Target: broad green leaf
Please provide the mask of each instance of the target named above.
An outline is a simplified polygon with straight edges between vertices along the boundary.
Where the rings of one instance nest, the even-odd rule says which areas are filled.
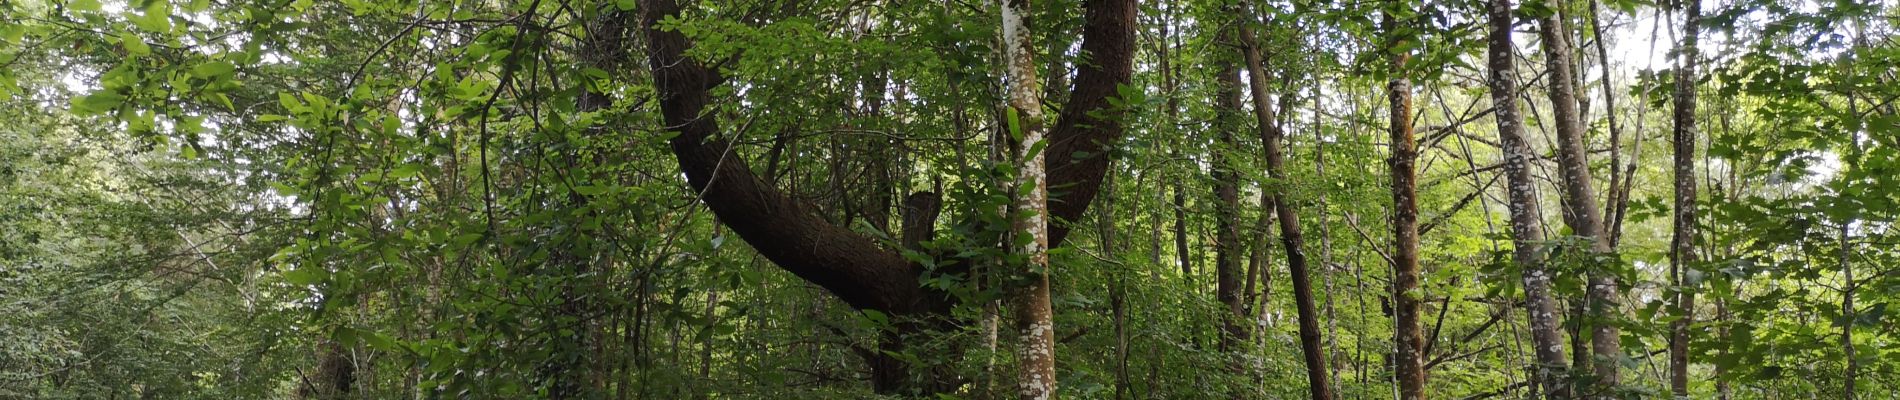
[[[160,33],[169,33],[172,27],[171,20],[171,7],[168,0],[147,0],[150,1],[141,13],[129,17],[136,26],[146,31]]]
[[[73,112],[82,115],[95,115],[119,107],[125,100],[124,96],[114,91],[106,90],[108,91],[100,91],[84,96],[73,99]]]
[[[229,76],[234,72],[236,67],[231,63],[219,60],[213,60],[197,64],[191,69],[190,73],[193,77],[212,79]]]
[[[119,36],[122,45],[129,55],[135,57],[150,55],[152,51],[149,45],[141,38],[137,35],[131,32],[122,32]]]

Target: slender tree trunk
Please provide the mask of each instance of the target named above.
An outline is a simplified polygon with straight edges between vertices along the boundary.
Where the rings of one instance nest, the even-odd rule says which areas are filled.
[[[1396,355],[1394,365],[1401,400],[1425,400],[1424,339],[1421,329],[1421,295],[1419,287],[1420,273],[1419,260],[1415,170],[1417,154],[1412,117],[1413,110],[1411,82],[1406,76],[1409,55],[1398,51],[1402,43],[1411,39],[1402,36],[1396,18],[1388,12],[1383,15],[1384,30],[1388,36],[1386,47],[1390,60],[1388,72],[1389,127],[1391,154],[1389,161],[1393,204],[1392,228],[1394,232],[1392,254],[1393,273],[1392,294],[1395,299],[1395,335]]]
[[[1327,353],[1331,356],[1329,360],[1329,381],[1334,388],[1339,387],[1339,370],[1343,369],[1345,357],[1340,356],[1339,345],[1339,318],[1337,312],[1337,302],[1338,294],[1335,290],[1335,273],[1337,269],[1333,255],[1332,240],[1329,221],[1330,205],[1326,191],[1322,190],[1317,195],[1319,210],[1320,265],[1327,295],[1325,309],[1328,324],[1327,341]],[[1325,97],[1321,87],[1315,87],[1312,107],[1314,112],[1311,127],[1313,131],[1314,145],[1315,175],[1316,179],[1323,182],[1327,181],[1326,162],[1326,139],[1322,131],[1321,112],[1324,108],[1323,101]]]
[[[1588,238],[1592,244],[1590,251],[1599,256],[1608,256],[1610,252],[1608,237],[1604,232],[1588,165],[1583,137],[1584,131],[1577,102],[1571,48],[1565,22],[1556,12],[1543,19],[1539,32],[1549,74],[1549,98],[1553,107],[1552,113],[1557,125],[1558,162],[1564,188],[1563,199],[1566,222],[1577,236]],[[1591,323],[1591,342],[1598,393],[1605,396],[1619,381],[1617,367],[1622,357],[1618,329],[1613,323]],[[1620,309],[1617,304],[1618,284],[1612,275],[1596,274],[1588,278],[1587,309],[1590,315],[1600,318],[1612,318]],[[1553,0],[1547,3],[1552,9],[1561,9],[1563,5]]]
[[[1854,220],[1850,218],[1842,221],[1837,233],[1839,242],[1838,261],[1843,274],[1841,308],[1845,322],[1841,327],[1841,344],[1845,361],[1843,399],[1853,400],[1857,397],[1856,382],[1858,375],[1858,366],[1856,350],[1853,340],[1853,329],[1857,318],[1854,298],[1855,280],[1852,267],[1849,261],[1850,253],[1849,229]]]
[[[1240,258],[1241,250],[1238,186],[1238,176],[1228,156],[1239,147],[1235,132],[1241,106],[1240,101],[1238,69],[1230,54],[1221,54],[1214,62],[1216,88],[1215,99],[1217,143],[1210,151],[1210,169],[1214,183],[1216,230],[1215,246],[1216,255],[1217,301],[1224,305],[1227,311],[1221,319],[1222,327],[1218,348],[1232,357],[1230,369],[1238,373],[1242,366],[1239,355],[1247,340],[1247,315],[1242,303],[1243,272]],[[1222,33],[1223,40],[1230,35]]]
[[[1544,263],[1541,245],[1545,240],[1542,219],[1530,165],[1533,154],[1524,135],[1523,120],[1517,103],[1518,89],[1516,84],[1512,30],[1514,23],[1511,0],[1488,0],[1488,78],[1505,166],[1514,249],[1513,257],[1522,272],[1526,295],[1526,305],[1536,361],[1535,380],[1549,399],[1567,399],[1570,393],[1555,302],[1551,292],[1551,274]]]
[[[1127,309],[1126,268],[1117,268],[1109,288],[1110,305],[1112,313],[1112,321],[1116,343],[1115,352],[1115,400],[1125,399],[1129,391],[1130,381],[1128,371],[1129,339],[1127,329]],[[1114,176],[1112,172],[1104,183],[1102,202],[1102,210],[1100,214],[1099,231],[1103,256],[1110,259],[1117,259],[1115,215]]]
[[[1253,108],[1259,135],[1265,150],[1267,173],[1274,180],[1267,184],[1263,205],[1270,207],[1277,218],[1282,242],[1290,271],[1289,278],[1293,284],[1299,327],[1300,344],[1307,370],[1307,376],[1311,397],[1316,400],[1329,400],[1334,397],[1330,383],[1322,334],[1321,335],[1304,246],[1304,239],[1298,216],[1282,195],[1287,175],[1284,170],[1284,156],[1280,142],[1285,138],[1276,116],[1277,111],[1266,87],[1268,79],[1265,72],[1263,56],[1257,39],[1248,24],[1244,23],[1239,28],[1247,65]],[[1248,23],[1254,19],[1250,7],[1247,14]]]
[[[1018,213],[1013,232],[1028,237],[1016,251],[1028,260],[1023,273],[1029,275],[1028,283],[1021,287],[1012,288],[1016,329],[1020,342],[1018,389],[1019,398],[1039,400],[1052,398],[1056,391],[1053,325],[1048,256],[1049,232],[1047,199],[1048,193],[1042,148],[1045,136],[1039,83],[1037,79],[1031,31],[1024,21],[1028,11],[1028,0],[1009,0],[1002,5],[1002,18],[1007,74],[1009,81],[1008,104],[1012,112],[1012,135],[1019,135],[1019,176],[1015,186],[1026,192],[1018,193],[1014,210]]]
[[[1619,195],[1623,191],[1619,190],[1631,178],[1631,174],[1619,174],[1618,170],[1623,164],[1621,160],[1621,144],[1622,130],[1617,117],[1618,111],[1615,105],[1616,88],[1613,83],[1613,72],[1607,52],[1607,42],[1601,22],[1601,14],[1598,0],[1590,0],[1588,4],[1592,33],[1596,39],[1594,43],[1598,56],[1598,65],[1602,72],[1601,84],[1604,103],[1603,111],[1607,121],[1609,136],[1609,163],[1610,181],[1607,187],[1606,204],[1602,215],[1608,220],[1605,221],[1610,248],[1615,249],[1620,241],[1622,226],[1619,213],[1626,198]]]
[[[1189,247],[1187,231],[1186,194],[1185,184],[1177,183],[1175,187],[1172,202],[1172,206],[1174,213],[1173,239],[1175,246],[1177,261],[1186,284],[1192,289],[1194,285],[1193,260],[1189,252]]]
[[[1689,328],[1694,319],[1695,291],[1687,276],[1693,268],[1689,264],[1696,260],[1695,252],[1697,200],[1697,186],[1694,175],[1697,128],[1696,116],[1697,44],[1700,0],[1688,0],[1682,10],[1685,14],[1684,34],[1677,52],[1678,60],[1674,90],[1673,168],[1675,205],[1670,256],[1676,294],[1675,304],[1672,310],[1678,318],[1670,325],[1669,353],[1670,389],[1677,398],[1688,398]]]

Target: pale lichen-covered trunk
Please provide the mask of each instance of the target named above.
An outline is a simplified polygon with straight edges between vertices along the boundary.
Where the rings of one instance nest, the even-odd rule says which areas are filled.
[[[1404,400],[1425,400],[1424,339],[1421,328],[1421,302],[1416,191],[1416,164],[1417,154],[1412,117],[1413,113],[1412,86],[1406,75],[1406,64],[1410,55],[1397,51],[1408,38],[1401,37],[1396,17],[1387,12],[1383,17],[1388,42],[1386,48],[1389,54],[1388,84],[1389,116],[1391,188],[1393,201],[1392,229],[1394,233],[1392,256],[1393,269],[1392,290],[1395,306],[1395,341],[1396,353],[1394,369],[1399,386],[1399,399]]]
[[[1283,167],[1285,158],[1280,142],[1284,137],[1276,115],[1277,111],[1266,89],[1267,79],[1260,43],[1248,25],[1243,24],[1240,28],[1240,35],[1245,53],[1253,108],[1259,135],[1264,147],[1268,175],[1276,181],[1263,200],[1264,205],[1270,207],[1277,218],[1282,242],[1290,271],[1289,278],[1293,284],[1299,328],[1300,345],[1304,358],[1311,398],[1315,400],[1329,400],[1333,398],[1318,319],[1304,246],[1304,238],[1298,216],[1281,194],[1286,174]],[[1251,22],[1254,17],[1250,8],[1246,18]]]
[[[1530,169],[1533,154],[1524,136],[1523,118],[1516,100],[1518,93],[1515,77],[1512,4],[1510,0],[1488,0],[1488,79],[1500,143],[1502,148],[1508,187],[1509,210],[1514,247],[1513,259],[1521,269],[1536,364],[1535,379],[1549,399],[1567,399],[1570,393],[1560,330],[1551,288],[1552,277],[1544,263],[1541,246],[1545,240],[1541,214]]]
[[[1026,274],[1033,276],[1026,285],[1012,290],[1017,333],[1020,341],[1018,392],[1020,399],[1051,399],[1055,392],[1053,317],[1050,295],[1048,251],[1047,184],[1042,145],[1045,140],[1040,96],[1030,32],[1024,21],[1029,8],[1027,0],[1006,0],[1001,8],[1008,84],[1008,104],[1015,116],[1015,129],[1021,136],[1019,147],[1019,175],[1016,187],[1020,189],[1013,209],[1021,216],[1015,221],[1014,232],[1029,238],[1015,250],[1026,257]]]
[[[1565,222],[1577,236],[1589,238],[1593,244],[1589,251],[1601,256],[1610,253],[1608,236],[1604,234],[1601,215],[1588,165],[1583,137],[1584,131],[1576,98],[1576,88],[1568,30],[1560,12],[1543,18],[1539,32],[1549,76],[1549,97],[1557,130],[1559,170],[1562,178]],[[1598,393],[1609,396],[1607,388],[1614,387],[1619,381],[1617,366],[1622,358],[1619,331],[1615,324],[1599,323],[1591,326],[1591,342]],[[1613,276],[1599,274],[1589,277],[1587,294],[1588,312],[1593,315],[1608,316],[1619,312],[1617,301],[1618,284]],[[1552,9],[1561,9],[1562,4],[1553,1],[1548,4]]]
[[[1695,250],[1697,199],[1694,166],[1697,131],[1696,110],[1697,44],[1700,21],[1700,0],[1688,0],[1682,10],[1685,14],[1684,35],[1678,49],[1673,114],[1674,212],[1672,245],[1669,258],[1672,264],[1673,283],[1676,287],[1676,304],[1672,310],[1679,318],[1670,324],[1669,355],[1669,377],[1671,392],[1678,398],[1688,397],[1689,327],[1694,320],[1695,292],[1686,276],[1690,270],[1689,264],[1696,260]]]

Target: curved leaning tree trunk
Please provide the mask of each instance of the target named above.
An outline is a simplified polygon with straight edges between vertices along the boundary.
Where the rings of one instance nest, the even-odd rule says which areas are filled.
[[[812,206],[782,192],[755,174],[741,157],[724,157],[731,144],[708,109],[712,102],[709,89],[721,82],[716,73],[684,54],[693,45],[684,34],[660,27],[660,20],[679,17],[681,8],[675,0],[646,0],[640,3],[640,27],[647,41],[647,60],[653,75],[664,125],[679,134],[668,142],[688,183],[717,217],[757,251],[784,270],[821,287],[855,309],[880,311],[900,319],[898,330],[917,333],[949,326],[950,295],[923,289],[917,283],[923,267],[906,260],[899,251],[882,247],[874,240],[824,220]],[[1088,0],[1081,50],[1090,63],[1079,65],[1070,99],[1049,135],[1046,153],[1060,155],[1046,165],[1048,187],[1059,188],[1049,194],[1048,221],[1072,221],[1083,213],[1096,194],[1108,167],[1109,146],[1122,136],[1121,110],[1108,101],[1131,77],[1136,8],[1132,0]],[[876,390],[885,393],[943,391],[953,386],[947,377],[911,377],[907,365],[870,353]],[[1071,228],[1063,223],[1050,223],[1047,230],[1049,246],[1058,246]],[[879,346],[885,351],[902,351],[902,342]],[[910,381],[926,382],[925,387],[912,387]]]
[[[1510,0],[1489,0],[1487,12],[1487,43],[1488,83],[1494,105],[1499,142],[1502,148],[1508,187],[1509,211],[1514,246],[1513,259],[1521,269],[1535,359],[1537,364],[1534,378],[1549,399],[1567,399],[1570,393],[1569,382],[1554,300],[1551,291],[1551,275],[1544,263],[1541,246],[1545,240],[1541,214],[1534,189],[1535,182],[1530,172],[1532,152],[1525,138],[1522,115],[1517,103],[1518,90],[1515,79],[1512,4]]]

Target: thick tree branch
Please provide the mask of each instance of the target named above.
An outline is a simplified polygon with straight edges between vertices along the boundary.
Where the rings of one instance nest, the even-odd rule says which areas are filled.
[[[658,21],[681,14],[675,0],[648,0],[642,3],[641,27],[648,41],[647,55],[657,89],[665,128],[680,133],[669,143],[691,187],[701,193],[701,200],[730,228],[765,257],[794,275],[827,289],[852,307],[901,313],[939,310],[944,303],[917,285],[918,271],[897,252],[878,245],[874,240],[824,220],[811,206],[782,192],[756,175],[742,159],[725,156],[730,144],[709,112],[710,88],[722,81],[717,73],[684,53],[693,44],[681,33],[661,28]],[[1132,0],[1089,0],[1083,36],[1083,62],[1079,63],[1073,91],[1051,135],[1049,179],[1053,197],[1049,208],[1054,221],[1069,221],[1081,216],[1096,194],[1108,167],[1110,147],[1122,136],[1121,110],[1108,102],[1131,79],[1136,7]],[[1066,222],[1052,225],[1050,246],[1058,245],[1070,230]]]
[[[661,19],[678,16],[680,9],[674,0],[649,0],[642,4],[641,26],[649,42],[647,52],[666,128],[679,133],[669,143],[689,184],[718,217],[762,255],[793,274],[829,290],[855,308],[900,311],[915,310],[925,297],[900,254],[880,247],[872,239],[827,222],[807,205],[781,192],[756,176],[742,159],[723,156],[728,141],[717,136],[720,128],[709,114],[710,97],[707,90],[716,77],[700,63],[684,56],[691,44],[683,34],[659,27]]]
[[[1131,83],[1137,11],[1133,0],[1087,0],[1080,59],[1077,63],[1073,89],[1050,135],[1051,144],[1047,148],[1048,180],[1051,196],[1048,206],[1052,219],[1049,244],[1052,248],[1060,245],[1071,229],[1070,223],[1084,213],[1098,192],[1109,165],[1112,146],[1123,138],[1125,107],[1112,105],[1108,99],[1119,97],[1119,87]]]

